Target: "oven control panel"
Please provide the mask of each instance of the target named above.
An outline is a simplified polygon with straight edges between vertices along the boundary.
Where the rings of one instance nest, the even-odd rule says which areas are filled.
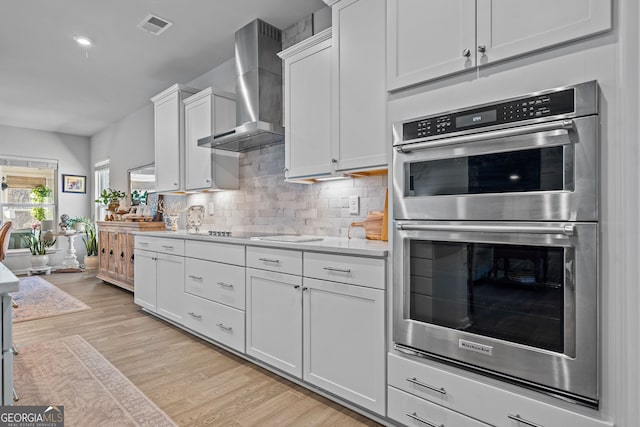
[[[573,88],[532,96],[527,96],[507,101],[425,118],[403,123],[403,142],[419,138],[430,137],[483,127],[547,117],[575,112],[575,92]]]

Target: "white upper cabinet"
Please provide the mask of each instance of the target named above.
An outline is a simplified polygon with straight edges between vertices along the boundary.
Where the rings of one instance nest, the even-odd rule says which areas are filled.
[[[392,91],[484,65],[492,63],[589,36],[609,30],[612,25],[612,0],[568,0],[564,1],[544,0],[532,2],[528,0],[433,0],[429,1],[413,0],[388,0],[387,31],[388,58],[387,63],[387,90]]]
[[[284,78],[285,154],[285,179],[308,178],[330,174],[331,170],[331,43],[331,29],[328,29],[295,45],[279,54],[284,62]]]
[[[332,160],[335,171],[341,171],[386,168],[388,163],[389,139],[386,123],[386,51],[385,47],[386,33],[386,0],[342,0],[337,2],[325,0],[332,8],[332,29],[333,33],[332,54],[332,150]]]
[[[183,100],[197,92],[198,90],[181,85],[176,84],[151,99],[154,104],[154,123],[156,191],[161,192],[180,191],[184,185],[184,168],[180,165],[184,164],[184,109]]]
[[[388,12],[387,16],[388,30],[387,90],[392,90],[475,67],[475,0],[388,0]]]
[[[235,189],[239,188],[238,174],[239,170],[239,154],[235,153],[198,146],[198,139],[219,133],[234,127],[236,123],[235,114],[235,95],[224,91],[209,87],[184,100],[185,116],[185,190],[212,189]]]

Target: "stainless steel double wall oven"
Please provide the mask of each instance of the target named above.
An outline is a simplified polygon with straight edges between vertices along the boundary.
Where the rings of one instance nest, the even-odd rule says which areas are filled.
[[[394,124],[393,182],[394,206],[394,342],[397,349],[449,362],[549,392],[593,407],[599,404],[599,300],[598,207],[599,170],[598,83],[589,82],[572,86],[547,90],[511,99]]]

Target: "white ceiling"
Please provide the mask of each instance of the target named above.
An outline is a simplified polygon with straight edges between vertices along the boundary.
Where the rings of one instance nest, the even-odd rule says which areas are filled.
[[[283,30],[325,5],[321,0],[28,0],[21,1],[1,0],[2,4],[0,16],[0,125],[21,127],[88,136],[148,104],[151,97],[175,83],[186,83],[232,58],[234,54],[234,32],[257,17]],[[157,37],[135,27],[150,12],[172,22],[173,26]],[[72,38],[79,34],[89,36],[96,44],[88,50],[88,57]]]

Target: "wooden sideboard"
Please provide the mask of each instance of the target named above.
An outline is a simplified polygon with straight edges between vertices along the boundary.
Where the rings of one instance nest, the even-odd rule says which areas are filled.
[[[131,232],[158,231],[166,230],[164,222],[145,222],[97,221],[98,235],[99,269],[96,277],[110,283],[131,291],[134,291],[134,236]]]

